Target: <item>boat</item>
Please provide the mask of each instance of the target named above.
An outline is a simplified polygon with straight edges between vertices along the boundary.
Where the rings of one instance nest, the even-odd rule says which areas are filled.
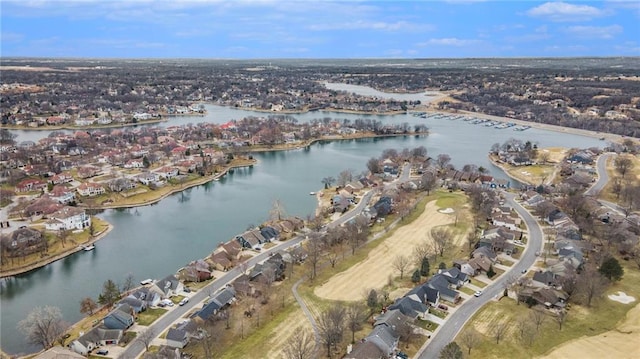
[[[315,195],[317,193],[313,192],[308,193],[311,195]]]
[[[84,251],[90,251],[96,248],[95,247],[92,243],[91,245],[83,245],[82,248]]]
[[[141,285],[145,285],[153,283],[153,280],[151,279],[144,279],[146,280],[142,280],[140,283]]]

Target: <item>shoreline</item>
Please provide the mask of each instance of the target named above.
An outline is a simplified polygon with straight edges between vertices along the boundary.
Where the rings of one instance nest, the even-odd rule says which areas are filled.
[[[505,168],[502,163],[497,161],[491,155],[487,155],[490,162],[501,170],[510,178],[516,181],[525,185],[531,186],[535,186],[530,181],[523,179],[521,179],[511,174],[510,171]]]
[[[71,248],[68,250],[48,258],[42,261],[40,261],[17,268],[1,272],[0,273],[0,278],[10,277],[26,273],[36,269],[40,268],[83,250],[82,245],[88,245],[93,244],[103,238],[112,231],[113,227],[111,223],[105,221],[107,224],[107,228],[97,234],[91,239],[84,243],[80,244],[74,248]]]

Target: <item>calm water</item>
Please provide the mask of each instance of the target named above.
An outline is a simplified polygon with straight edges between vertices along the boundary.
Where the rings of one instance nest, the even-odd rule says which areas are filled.
[[[66,321],[75,322],[81,318],[79,302],[85,296],[96,298],[105,279],[113,279],[121,283],[130,272],[137,281],[147,278],[160,278],[172,273],[192,260],[206,256],[221,242],[228,240],[251,225],[256,225],[267,219],[269,210],[276,199],[282,202],[288,214],[304,217],[313,212],[316,204],[314,197],[307,194],[322,187],[321,178],[336,175],[344,169],[351,169],[358,173],[365,171],[368,158],[378,156],[386,148],[411,148],[424,145],[432,156],[445,152],[452,157],[454,165],[475,164],[489,169],[494,176],[505,178],[486,158],[492,144],[512,137],[537,143],[541,146],[590,147],[605,144],[597,139],[534,129],[519,132],[508,129],[494,129],[459,121],[419,119],[408,115],[384,116],[369,116],[321,112],[294,115],[301,121],[326,117],[340,119],[375,118],[389,123],[396,122],[425,123],[432,131],[428,137],[406,137],[379,139],[341,141],[314,145],[310,149],[256,154],[258,164],[251,168],[237,169],[220,181],[193,188],[167,198],[156,205],[124,210],[108,210],[98,216],[114,224],[114,230],[97,244],[95,251],[81,252],[40,269],[3,282],[0,286],[0,346],[10,354],[34,352],[39,349],[26,344],[15,325],[35,306],[50,305],[61,307]],[[266,114],[208,105],[208,115],[204,117],[183,117],[172,119],[163,126],[202,122],[224,122],[249,115],[262,116]],[[18,140],[37,139],[48,134],[35,131],[14,131],[19,135]]]

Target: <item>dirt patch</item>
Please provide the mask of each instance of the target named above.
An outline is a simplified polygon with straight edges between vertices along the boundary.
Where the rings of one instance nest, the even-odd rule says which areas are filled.
[[[309,335],[313,336],[313,331],[309,321],[305,316],[301,309],[299,309],[287,316],[287,319],[282,322],[274,329],[267,346],[270,350],[266,353],[265,358],[274,359],[282,359],[284,350],[286,344],[293,334],[299,331],[307,331]]]
[[[624,321],[618,326],[617,330],[609,331],[596,336],[580,338],[566,343],[558,347],[548,355],[543,357],[547,359],[580,358],[640,358],[640,345],[638,345],[637,340],[640,334],[640,305],[637,305],[628,312]]]
[[[332,300],[349,301],[355,301],[362,300],[369,289],[381,290],[387,282],[389,274],[399,275],[398,271],[393,268],[393,262],[396,257],[402,255],[411,258],[414,247],[426,240],[431,240],[430,234],[431,228],[455,222],[455,215],[439,213],[434,200],[426,204],[424,213],[410,224],[400,227],[388,238],[369,253],[367,259],[334,276],[325,283],[315,289],[314,293],[319,297]],[[456,236],[457,245],[463,240],[463,236]]]

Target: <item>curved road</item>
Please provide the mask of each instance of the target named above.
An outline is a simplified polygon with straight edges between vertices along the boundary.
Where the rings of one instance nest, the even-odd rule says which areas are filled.
[[[535,263],[536,257],[535,252],[543,249],[543,231],[535,218],[523,207],[519,203],[515,201],[515,194],[503,192],[507,203],[514,208],[524,221],[528,229],[528,240],[527,245],[519,261],[513,265],[510,269],[497,278],[494,282],[483,289],[483,294],[479,297],[472,297],[464,302],[456,311],[449,315],[445,323],[441,325],[428,341],[419,350],[416,357],[426,359],[437,358],[444,347],[453,340],[464,325],[474,314],[478,310],[485,304],[494,299],[502,296],[505,286],[513,272],[519,276],[523,270],[528,269]]]

